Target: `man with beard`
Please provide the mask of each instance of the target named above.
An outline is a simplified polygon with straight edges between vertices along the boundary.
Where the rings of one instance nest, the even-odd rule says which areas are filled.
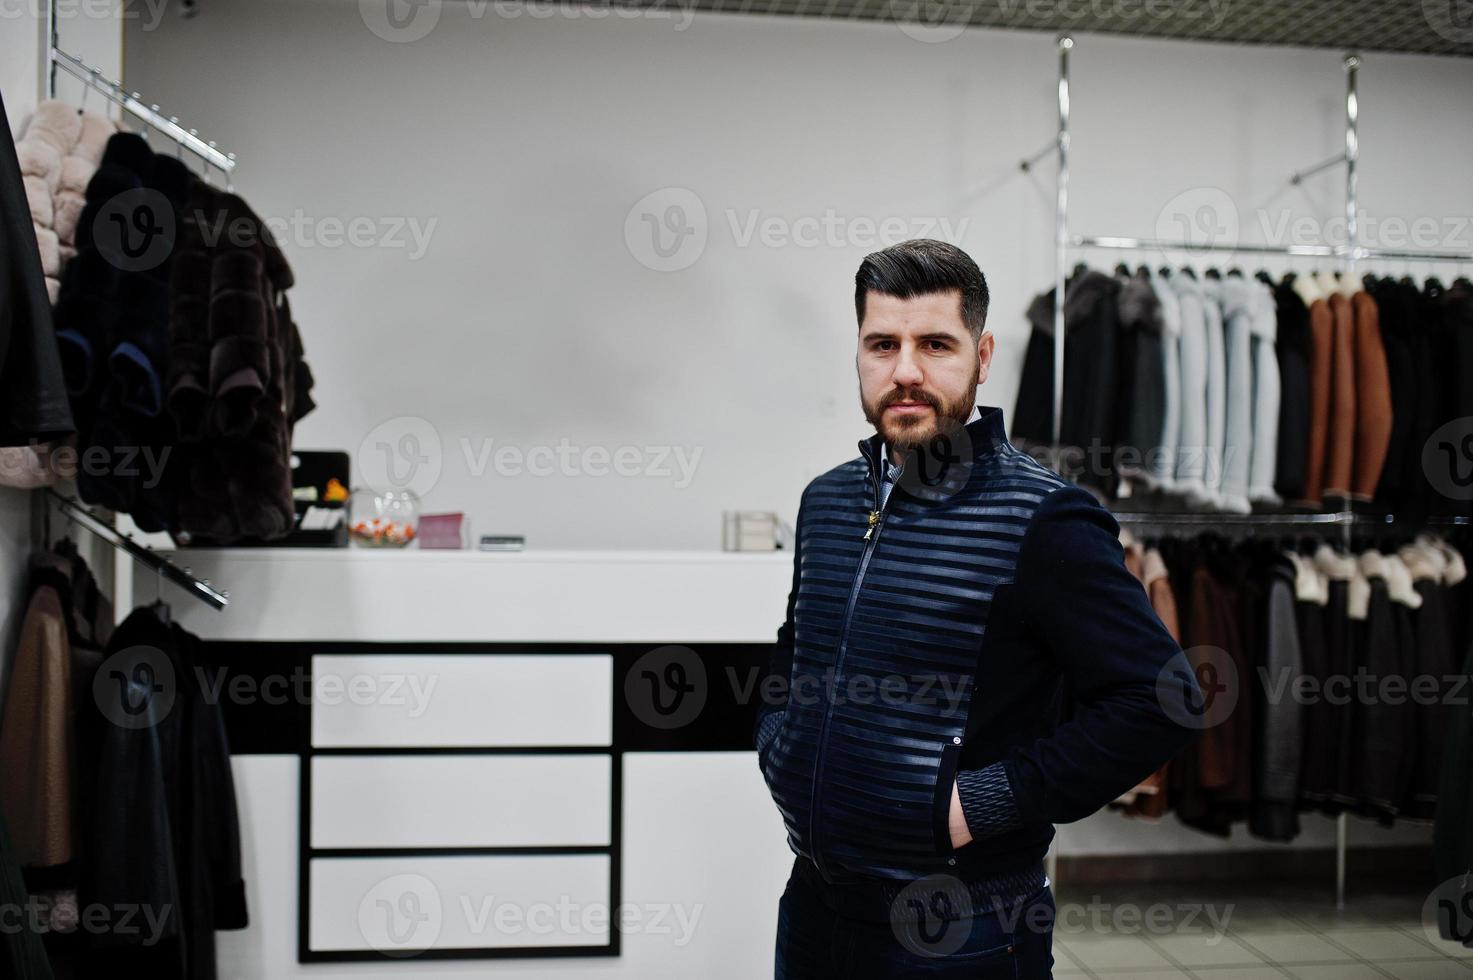
[[[1053,897],[1043,864],[1057,822],[1077,821],[1104,806],[1179,752],[1197,732],[1201,693],[1185,658],[1124,562],[1117,522],[1094,497],[1009,444],[1000,408],[975,405],[993,358],[994,338],[985,328],[989,291],[980,269],[964,251],[943,242],[917,239],[868,255],[856,275],[860,403],[875,433],[859,443],[861,455],[812,480],[802,495],[797,523],[793,583],[753,735],[760,768],[781,814],[796,861],[779,906],[775,973],[788,980],[914,976],[1051,977]]]

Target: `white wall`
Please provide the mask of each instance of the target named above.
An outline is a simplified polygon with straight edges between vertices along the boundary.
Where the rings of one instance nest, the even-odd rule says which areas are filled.
[[[0,34],[0,82],[0,93],[3,97],[13,136],[20,133],[36,101],[41,85],[42,31],[39,23],[27,17],[5,21],[6,30]]]
[[[353,3],[212,4],[198,19],[129,34],[129,77],[184,110],[242,158],[238,185],[265,215],[436,221],[426,254],[416,262],[404,250],[288,247],[301,284],[294,298],[322,406],[298,428],[297,446],[359,448],[373,426],[406,414],[431,420],[443,447],[443,471],[426,507],[470,511],[477,532],[523,531],[536,546],[717,548],[722,508],[774,508],[792,517],[805,480],[854,453],[865,423],[857,408],[852,363],[852,275],[866,248],[736,247],[724,210],[795,219],[806,216],[973,218],[967,242],[998,274],[998,327],[1012,329],[1026,292],[1046,276],[1044,191],[1017,181],[975,209],[967,196],[1049,134],[1049,68],[1029,43],[921,45],[887,29],[701,17],[682,32],[668,20],[473,17],[468,6],[444,5],[437,30],[416,43],[391,44],[367,30]],[[688,489],[671,477],[472,477],[459,441],[496,446],[667,446],[702,455]],[[670,185],[694,190],[708,213],[710,239],[702,259],[680,273],[651,272],[629,254],[623,228],[631,205]],[[920,110],[905,90],[877,91],[874,67],[929,85],[935,104]],[[898,120],[905,137],[876,140],[873,117]],[[1011,99],[986,101],[989,85],[1007,85]],[[1010,369],[995,388],[1010,403]]]
[[[1050,141],[1055,116],[1053,40],[1041,34],[972,31],[942,43],[922,43],[891,24],[680,14],[644,19],[479,3],[423,6],[439,20],[423,39],[394,44],[366,28],[357,3],[219,0],[191,21],[166,16],[154,31],[128,24],[128,78],[241,156],[237,185],[262,214],[299,223],[286,246],[300,283],[293,293],[321,406],[298,427],[299,448],[342,447],[377,458],[421,417],[434,427],[419,436],[420,452],[441,464],[426,496],[427,510],[467,510],[477,532],[522,532],[541,547],[717,547],[722,508],[773,508],[792,518],[805,480],[848,457],[864,432],[852,369],[852,273],[872,243],[853,227],[837,248],[736,242],[753,213],[802,234],[804,217],[947,219],[990,277],[999,363],[981,398],[1011,411],[1026,334],[1021,311],[1052,276],[1052,170],[1019,176],[1016,160]],[[1343,76],[1338,53],[1086,37],[1075,47],[1074,229],[1088,234],[1149,234],[1174,227],[1167,205],[1195,217],[1202,203],[1236,208],[1245,238],[1260,238],[1256,207],[1329,218],[1342,211],[1341,178],[1330,172],[1291,192],[1287,175],[1342,148]],[[1362,73],[1363,198],[1377,213],[1440,218],[1473,215],[1473,191],[1460,164],[1473,153],[1473,63],[1371,54]],[[472,466],[486,444],[495,448],[662,446],[702,452],[688,488],[676,476],[506,475]],[[625,217],[646,194],[674,186],[695,192],[707,216],[705,252],[682,271],[651,271],[626,246]],[[408,248],[329,246],[323,219],[369,221],[362,239],[377,241],[395,218],[434,223],[422,258]],[[636,214],[636,249],[651,255]]]

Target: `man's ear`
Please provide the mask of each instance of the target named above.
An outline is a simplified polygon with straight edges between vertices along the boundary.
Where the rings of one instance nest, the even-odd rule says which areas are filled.
[[[995,346],[994,336],[991,331],[984,331],[979,339],[978,348],[979,368],[978,385],[986,381]]]

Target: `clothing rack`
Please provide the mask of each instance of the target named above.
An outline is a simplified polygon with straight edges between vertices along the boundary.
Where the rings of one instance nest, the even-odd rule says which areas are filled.
[[[189,569],[180,567],[158,552],[138,544],[133,538],[101,520],[83,505],[50,488],[46,488],[46,495],[55,500],[69,519],[179,586],[187,593],[216,609],[222,609],[230,602],[228,593],[216,589],[209,581],[196,578]],[[50,545],[49,507],[46,512],[46,544]]]
[[[1346,243],[1342,245],[1276,245],[1241,243],[1202,243],[1128,237],[1070,235],[1068,220],[1068,204],[1071,92],[1069,57],[1076,41],[1064,33],[1056,39],[1058,77],[1057,90],[1058,128],[1053,148],[1057,156],[1055,222],[1055,280],[1053,313],[1054,339],[1052,441],[1056,472],[1063,472],[1064,451],[1061,441],[1066,334],[1064,310],[1070,249],[1091,248],[1137,251],[1236,253],[1341,259],[1345,276],[1353,276],[1357,261],[1380,258],[1402,261],[1473,262],[1473,253],[1387,249],[1360,245],[1357,221],[1359,136],[1358,131],[1359,100],[1357,86],[1361,58],[1355,53],[1346,54],[1342,63],[1346,76],[1344,150],[1331,158],[1290,176],[1289,182],[1297,186],[1304,178],[1343,163],[1345,167],[1345,197]],[[1122,525],[1147,523],[1209,526],[1328,525],[1342,528],[1345,548],[1350,549],[1354,527],[1386,522],[1352,513],[1348,500],[1343,511],[1326,514],[1269,514],[1249,515],[1161,513],[1157,514],[1124,513],[1115,515]],[[1336,817],[1336,909],[1345,908],[1347,822],[1345,813]],[[1048,151],[1019,162],[1025,173]],[[1051,848],[1048,860],[1050,878],[1056,877],[1056,854]],[[1448,524],[1464,524],[1466,520],[1451,518]],[[1442,523],[1430,518],[1425,525]]]
[[[1345,149],[1333,157],[1290,176],[1289,183],[1298,185],[1304,178],[1343,163],[1345,167],[1345,216],[1348,242],[1342,245],[1274,245],[1247,243],[1197,243],[1181,240],[1146,239],[1122,236],[1071,236],[1068,225],[1068,204],[1071,86],[1069,58],[1075,40],[1066,34],[1057,38],[1058,68],[1058,129],[1054,146],[1058,161],[1055,225],[1055,277],[1054,336],[1059,339],[1054,348],[1053,446],[1060,452],[1064,371],[1064,301],[1070,249],[1091,248],[1136,251],[1161,251],[1235,253],[1343,259],[1347,276],[1353,274],[1357,262],[1367,259],[1410,261],[1473,263],[1473,252],[1390,249],[1360,245],[1357,222],[1359,137],[1358,132],[1359,101],[1357,84],[1361,59],[1356,53],[1347,54],[1342,62],[1346,75],[1345,114]],[[1019,164],[1026,171],[1042,156],[1038,153]]]
[[[96,68],[60,48],[56,0],[49,0],[47,10],[47,61],[45,81],[46,98],[55,98],[57,70],[61,69],[147,125],[163,133],[180,146],[229,177],[237,165],[235,154],[220,150],[214,141],[206,141],[199,136],[197,130],[182,128],[177,117],[164,115],[157,104],[145,104],[139,91],[130,93],[120,83],[105,76]]]
[[[55,98],[58,69],[64,71],[148,126],[164,134],[182,149],[188,151],[229,178],[237,166],[236,154],[220,150],[215,141],[202,140],[197,130],[184,128],[177,117],[163,115],[158,104],[145,104],[140,93],[127,91],[120,82],[103,75],[101,70],[60,48],[57,0],[48,0],[46,11],[46,49],[45,96]],[[50,488],[46,488],[47,498],[54,499],[69,519],[179,586],[188,594],[216,609],[223,609],[229,602],[229,594],[215,588],[209,581],[196,578],[187,567],[182,568],[158,552],[140,545],[133,538],[100,519],[83,505]],[[47,546],[50,542],[50,501],[42,501]]]

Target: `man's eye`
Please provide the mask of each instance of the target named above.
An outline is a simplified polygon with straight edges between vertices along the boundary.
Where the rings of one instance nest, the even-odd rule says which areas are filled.
[[[877,341],[874,347],[878,350],[889,350],[893,345],[893,341]]]

